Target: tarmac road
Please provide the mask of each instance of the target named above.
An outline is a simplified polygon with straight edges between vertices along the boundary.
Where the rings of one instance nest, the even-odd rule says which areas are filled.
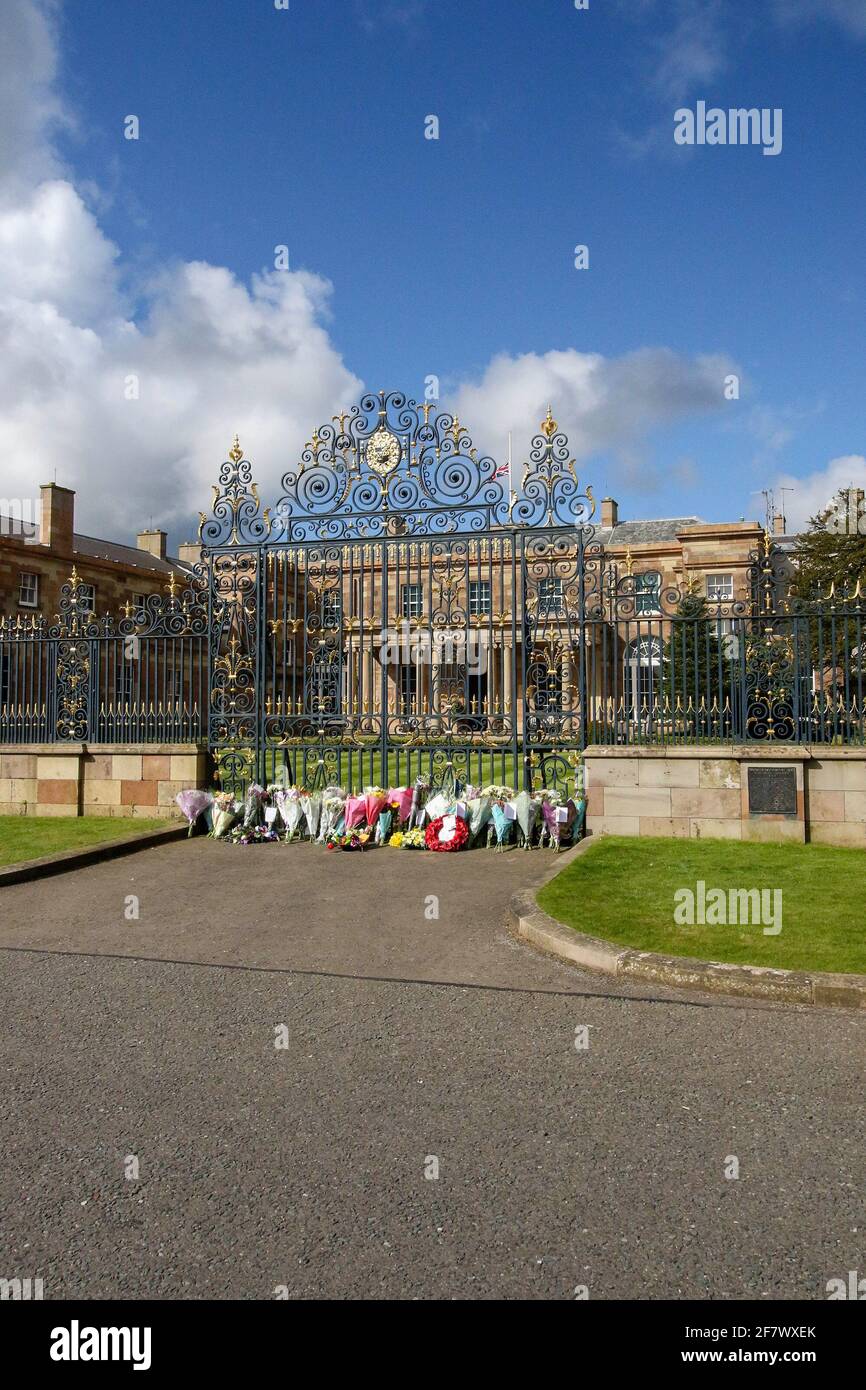
[[[193,839],[0,892],[3,1087],[0,1093],[0,1277],[43,1277],[46,1298],[273,1298],[280,1289],[293,1298],[571,1298],[584,1286],[591,1298],[825,1298],[827,1280],[866,1270],[863,1091],[866,1019],[845,1011],[802,1010],[620,986],[538,955],[507,936],[502,924],[507,899],[551,862],[542,852],[432,856],[387,850],[336,856],[309,845],[238,848]],[[576,1030],[586,1027],[590,1046],[575,1048]]]

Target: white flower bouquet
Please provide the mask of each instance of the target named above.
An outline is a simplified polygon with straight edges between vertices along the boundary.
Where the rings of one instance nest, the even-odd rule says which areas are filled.
[[[286,828],[285,841],[290,842],[297,837],[299,827],[303,814],[303,808],[301,802],[301,795],[306,793],[305,788],[291,787],[282,789],[276,793],[278,805],[281,817]]]
[[[302,790],[300,794],[300,801],[303,817],[306,822],[309,838],[314,841],[317,837],[319,828],[322,805],[322,793]]]
[[[343,818],[347,792],[341,788],[331,785],[322,794],[318,841],[323,844],[335,833]]]

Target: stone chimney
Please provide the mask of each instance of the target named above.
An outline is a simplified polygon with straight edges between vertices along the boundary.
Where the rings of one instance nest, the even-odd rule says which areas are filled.
[[[605,528],[614,528],[618,523],[618,502],[612,498],[608,497],[602,500],[601,505],[601,525]]]
[[[202,546],[197,542],[188,541],[182,544],[178,548],[178,559],[184,563],[192,566],[200,562]]]
[[[167,532],[158,529],[139,532],[137,536],[137,548],[142,550],[161,560],[166,559]]]
[[[785,535],[787,526],[786,517],[780,513],[776,513],[774,517],[773,528],[774,535]]]
[[[41,519],[40,538],[43,545],[50,547],[53,552],[64,557],[71,557],[73,553],[74,503],[75,492],[54,483],[41,485]]]

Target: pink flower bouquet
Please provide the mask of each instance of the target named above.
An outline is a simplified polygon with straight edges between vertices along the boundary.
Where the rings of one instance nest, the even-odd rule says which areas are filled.
[[[388,804],[393,807],[393,821],[401,826],[407,822],[412,811],[413,788],[408,786],[403,788],[389,788],[387,795]]]
[[[214,804],[214,797],[209,791],[191,789],[179,792],[176,796],[176,801],[189,823],[188,836],[192,835],[194,826],[199,817]]]
[[[387,805],[388,799],[387,793],[384,789],[376,787],[366,787],[365,792],[365,814],[366,824],[372,828],[374,827],[381,811]]]
[[[345,804],[345,830],[349,831],[366,823],[366,797],[362,796],[348,796]]]

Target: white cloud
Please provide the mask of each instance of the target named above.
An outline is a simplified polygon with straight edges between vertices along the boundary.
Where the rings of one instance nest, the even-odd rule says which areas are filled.
[[[3,80],[0,84],[0,184],[8,189],[56,174],[60,168],[48,138],[59,125],[70,120],[53,88],[57,67],[57,50],[51,21],[55,11],[53,0],[37,5],[28,0],[4,0],[0,10],[0,50],[3,54]]]
[[[689,156],[673,140],[674,110],[696,96],[710,97],[715,88],[716,80],[729,66],[730,18],[719,0],[704,0],[697,6],[690,0],[644,0],[636,9],[634,0],[620,0],[622,19],[640,26],[637,41],[637,67],[652,109],[664,113],[649,120],[639,129],[616,129],[615,141],[631,157],[639,159],[648,156],[682,159]]]
[[[479,446],[503,458],[507,433],[513,431],[515,463],[525,460],[531,439],[550,404],[559,425],[566,433],[576,461],[610,449],[618,458],[620,479],[649,492],[656,482],[642,459],[640,445],[655,430],[685,418],[725,408],[724,379],[735,367],[722,356],[683,357],[666,348],[650,348],[613,358],[573,350],[551,351],[543,355],[496,356],[478,384],[460,386],[452,401]]]
[[[278,499],[280,478],[317,425],[357,399],[364,385],[346,366],[326,330],[331,285],[310,271],[264,271],[244,284],[229,269],[200,262],[167,264],[152,277],[135,306],[126,300],[124,254],[104,234],[92,206],[51,154],[51,132],[63,112],[50,86],[57,62],[49,9],[33,0],[7,0],[0,8],[0,44],[19,97],[13,134],[28,154],[23,163],[10,151],[0,165],[0,428],[6,496],[32,496],[36,483],[53,478],[77,489],[78,529],[122,539],[152,520],[176,533],[208,501],[217,470],[236,429],[253,462],[263,498]],[[450,397],[481,448],[503,459],[508,430],[513,432],[515,461],[523,461],[549,401],[577,456],[614,454],[613,482],[648,492],[658,480],[642,457],[647,436],[670,423],[725,408],[722,386],[733,365],[721,357],[684,357],[662,347],[611,357],[568,350],[493,359],[478,380],[457,385]],[[140,399],[128,399],[128,380],[139,382]]]
[[[651,46],[654,60],[653,85],[666,97],[674,101],[685,98],[697,88],[705,88],[727,67],[726,39],[722,9],[717,0],[705,0],[697,7],[688,0],[679,0],[673,25]]]
[[[796,477],[790,474],[780,474],[773,484],[777,507],[785,512],[789,530],[806,529],[811,518],[821,513],[841,489],[852,485],[866,490],[866,457],[857,453],[832,459],[824,468],[803,477]],[[783,494],[780,489],[792,489]]]
[[[235,429],[245,440],[264,494],[278,495],[280,476],[314,424],[357,395],[363,385],[345,366],[322,325],[331,286],[307,272],[263,272],[245,286],[228,269],[193,262],[166,268],[148,286],[135,319],[121,291],[120,256],[71,182],[61,177],[46,138],[61,109],[48,86],[57,65],[47,11],[26,0],[7,0],[0,9],[0,40],[6,72],[14,74],[14,115],[0,167],[0,446],[4,454],[4,494],[30,496],[37,482],[53,478],[77,489],[77,528],[122,537],[153,518],[155,524],[181,523],[203,505]],[[134,375],[139,380],[140,399],[127,399],[127,380]],[[36,171],[28,186],[24,171]]]

